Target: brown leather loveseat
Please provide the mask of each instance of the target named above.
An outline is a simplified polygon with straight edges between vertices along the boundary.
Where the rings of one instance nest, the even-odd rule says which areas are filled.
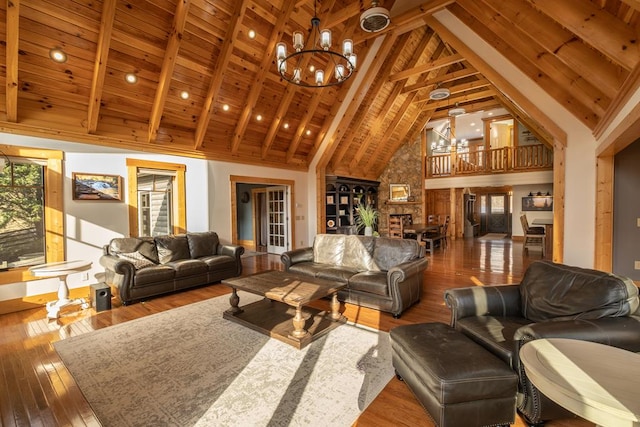
[[[567,338],[597,342],[640,353],[640,317],[638,289],[631,280],[600,271],[575,267],[546,261],[537,261],[530,265],[519,285],[481,286],[445,290],[445,300],[451,311],[451,325],[496,355],[517,372],[519,378],[518,391],[518,410],[530,424],[538,424],[548,420],[574,416],[544,396],[528,379],[519,359],[519,350],[526,343],[532,340],[546,338]]]
[[[405,310],[420,300],[423,280],[423,273],[427,265],[427,260],[424,256],[424,250],[414,239],[395,239],[354,235],[317,234],[314,240],[313,246],[286,252],[280,256],[286,271],[347,283],[347,287],[338,292],[338,300],[391,313],[397,318]]]
[[[122,303],[126,305],[135,301],[179,290],[216,282],[228,278],[239,276],[242,272],[241,256],[244,252],[244,247],[233,245],[222,245],[216,232],[203,232],[147,237],[113,238],[109,244],[104,246],[100,262],[105,269],[105,283],[116,288]]]

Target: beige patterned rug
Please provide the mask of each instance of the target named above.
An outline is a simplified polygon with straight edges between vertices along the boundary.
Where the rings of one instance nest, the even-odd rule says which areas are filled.
[[[228,308],[228,297],[223,296],[70,338],[54,343],[55,348],[104,426],[350,426],[386,385],[394,375],[388,334],[348,324],[342,325],[302,350],[297,349],[222,318],[222,312]],[[257,296],[241,293],[241,304],[256,300]]]

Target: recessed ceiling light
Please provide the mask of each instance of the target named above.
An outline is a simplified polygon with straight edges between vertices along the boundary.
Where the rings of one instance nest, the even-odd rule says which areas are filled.
[[[248,35],[250,39],[254,39],[256,36],[256,32],[252,29],[253,30],[249,30]]]
[[[477,124],[474,122],[469,124],[471,125],[469,126],[474,126]]]
[[[480,132],[482,130],[478,128],[477,127],[476,132]]]
[[[55,48],[50,50],[49,55],[52,60],[59,63],[63,63],[67,61],[67,56],[65,52],[58,48]]]
[[[309,68],[309,70],[312,74],[315,70],[315,69],[314,65],[310,65]]]
[[[137,83],[138,79],[135,73],[126,73],[125,76],[125,81],[130,84],[134,84]]]
[[[289,124],[288,123],[284,123],[283,127],[286,129],[290,128],[289,127]]]
[[[311,131],[309,130],[307,130],[306,133],[307,136],[310,136],[311,135]]]
[[[188,99],[190,95],[188,91],[184,90],[182,92],[181,90],[180,96],[183,100],[187,100]]]
[[[224,111],[228,111],[230,107],[229,106],[228,104],[224,104],[223,107],[222,107]]]
[[[258,114],[256,117],[257,122],[258,121],[261,121],[262,119],[262,115]]]
[[[493,115],[493,112],[489,112],[488,115],[491,116]]]

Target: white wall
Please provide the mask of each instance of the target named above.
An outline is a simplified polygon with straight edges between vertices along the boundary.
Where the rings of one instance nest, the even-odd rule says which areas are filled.
[[[230,175],[237,175],[294,180],[298,206],[295,210],[296,224],[296,246],[307,245],[309,241],[307,190],[308,182],[306,173],[181,157],[131,151],[91,145],[0,133],[0,141],[4,144],[60,150],[64,152],[64,173],[63,196],[65,219],[66,260],[83,259],[94,262],[86,280],[82,280],[82,274],[75,274],[68,277],[69,288],[86,286],[97,281],[95,275],[104,272],[99,262],[103,246],[113,238],[128,236],[127,181],[126,158],[182,164],[186,165],[186,218],[188,231],[201,231],[212,230],[218,233],[222,242],[230,242],[232,238],[230,194]],[[72,200],[71,181],[73,172],[113,174],[123,176],[123,202],[105,202]],[[0,287],[0,301],[57,291],[58,279],[46,279],[30,282],[4,285]]]

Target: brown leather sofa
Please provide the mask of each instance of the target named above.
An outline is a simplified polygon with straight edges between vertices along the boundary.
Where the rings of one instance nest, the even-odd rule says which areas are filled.
[[[404,310],[420,300],[423,280],[423,273],[427,265],[427,260],[424,256],[424,250],[416,240],[336,234],[318,234],[314,240],[313,246],[286,252],[281,255],[285,270],[348,284],[345,289],[338,292],[338,300],[391,313],[398,318]]]
[[[520,284],[452,289],[445,291],[445,300],[451,311],[451,325],[496,355],[516,371],[519,377],[518,392],[518,410],[532,426],[548,420],[574,416],[543,395],[528,379],[519,359],[519,350],[526,343],[532,340],[544,338],[568,338],[597,342],[640,353],[640,315],[638,289],[631,280],[603,272],[544,261],[536,261],[529,266]]]
[[[147,237],[113,238],[109,244],[104,246],[100,262],[105,269],[105,283],[116,288],[122,303],[126,305],[135,301],[179,290],[216,282],[228,278],[239,276],[242,272],[241,256],[244,252],[244,247],[233,245],[222,245],[216,232],[205,232]]]

